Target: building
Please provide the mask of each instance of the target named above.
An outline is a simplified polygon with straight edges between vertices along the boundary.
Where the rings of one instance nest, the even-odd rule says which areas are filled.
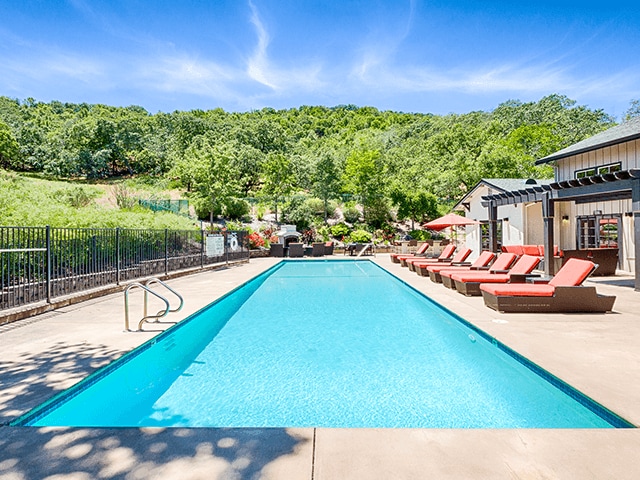
[[[640,291],[640,117],[614,127],[536,161],[536,164],[551,164],[554,168],[554,181],[548,182],[525,183],[522,188],[489,192],[481,197],[480,203],[485,210],[484,217],[475,218],[486,223],[487,246],[497,250],[500,241],[506,242],[504,235],[505,218],[509,219],[510,228],[517,228],[510,222],[513,217],[505,208],[510,206],[522,216],[521,234],[524,243],[535,243],[541,237],[545,250],[545,272],[553,275],[552,246],[557,244],[563,250],[581,252],[587,250],[613,252],[617,253],[617,268],[635,274],[635,288]],[[477,189],[488,188],[491,180],[483,180],[458,205],[463,207],[468,202],[466,215],[473,217],[478,203],[477,197],[469,197]]]

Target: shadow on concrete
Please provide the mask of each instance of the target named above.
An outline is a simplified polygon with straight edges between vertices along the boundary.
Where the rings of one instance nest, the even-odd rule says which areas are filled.
[[[37,406],[54,395],[76,383],[94,371],[121,356],[125,351],[102,345],[94,345],[85,343],[67,344],[59,341],[46,351],[38,354],[27,352],[20,354],[17,359],[10,361],[0,359],[0,423],[6,424],[31,409]]]
[[[635,279],[627,277],[617,278],[616,277],[594,278],[593,277],[589,279],[593,283],[620,287],[624,287],[632,289],[636,288],[635,287]]]
[[[273,476],[265,473],[265,467],[280,457],[296,453],[299,447],[309,442],[307,438],[293,434],[282,428],[260,429],[242,429],[128,428],[114,429],[68,428],[0,427],[0,478],[39,479],[45,478],[104,479],[137,479],[154,478],[254,480]],[[290,470],[290,474],[281,478],[309,478],[309,469],[292,467],[291,463],[311,466],[310,448],[301,463],[295,459],[284,467],[280,464],[278,470]]]
[[[0,426],[0,478],[19,479],[64,478],[82,479],[179,478],[211,478],[247,480],[267,477],[263,473],[265,467],[277,459],[294,453],[293,462],[311,466],[311,446],[309,429],[259,428],[220,429],[210,428],[96,428],[11,427],[6,424],[126,352],[103,345],[57,343],[44,353],[23,353],[15,361],[0,360],[0,421],[6,426]],[[306,445],[304,454],[299,456],[299,450]],[[308,471],[303,475],[298,478],[309,478]]]

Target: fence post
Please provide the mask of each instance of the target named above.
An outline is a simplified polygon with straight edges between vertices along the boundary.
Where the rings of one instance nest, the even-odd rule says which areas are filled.
[[[165,232],[164,251],[164,255],[165,271],[165,275],[168,275],[168,230],[169,229],[165,228]]]
[[[51,229],[49,225],[47,225],[45,231],[46,253],[46,299],[47,303],[51,303],[51,294],[52,290],[51,285],[52,270],[51,259]]]
[[[120,227],[116,227],[116,280],[116,284],[120,286],[121,274],[121,263],[120,240]]]
[[[200,231],[201,235],[201,253],[200,258],[201,262],[201,268],[204,268],[205,245],[205,232],[203,228],[202,227]]]

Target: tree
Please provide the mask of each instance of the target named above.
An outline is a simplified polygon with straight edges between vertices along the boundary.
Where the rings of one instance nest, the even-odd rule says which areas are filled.
[[[185,153],[185,157],[182,167],[182,173],[193,182],[193,194],[202,206],[208,210],[210,222],[213,223],[214,213],[222,208],[223,204],[231,198],[237,196],[238,190],[238,171],[235,166],[232,147],[226,144],[220,145],[212,145],[209,139],[205,136],[198,136]]]
[[[10,127],[0,120],[0,166],[7,168],[15,168],[18,163],[19,155],[19,146],[11,131]]]
[[[347,158],[343,178],[345,192],[355,195],[362,202],[364,221],[376,228],[389,220],[389,207],[386,195],[387,180],[385,176],[385,166],[382,160],[382,156],[379,150],[374,150],[361,148],[352,152]]]
[[[633,118],[635,118],[640,117],[640,100],[638,99],[634,99],[630,101],[630,105],[628,109],[625,113],[625,115],[624,120],[627,121]]]
[[[275,221],[278,222],[278,206],[282,201],[284,196],[290,194],[293,190],[295,177],[291,168],[291,162],[283,154],[277,153],[270,153],[263,165],[262,171],[264,179],[263,188],[263,193],[272,197],[275,205]]]
[[[335,158],[328,152],[324,152],[316,162],[312,180],[312,192],[323,201],[324,207],[324,222],[327,223],[328,213],[328,201],[337,197],[341,187],[341,176]]]
[[[437,204],[437,199],[434,194],[429,193],[422,189],[419,189],[397,186],[391,190],[390,199],[398,206],[397,219],[404,219],[409,218],[411,221],[411,230],[415,229],[414,221],[421,221],[427,218],[434,218],[438,215]]]

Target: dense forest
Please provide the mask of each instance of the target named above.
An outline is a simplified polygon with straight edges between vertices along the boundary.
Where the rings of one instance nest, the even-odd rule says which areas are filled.
[[[200,219],[220,215],[239,219],[248,212],[249,203],[274,211],[279,218],[304,227],[332,216],[338,205],[345,217],[378,229],[392,218],[422,221],[446,210],[482,178],[551,178],[551,167],[535,167],[534,161],[616,124],[613,118],[603,111],[590,109],[563,96],[551,95],[534,102],[507,101],[489,112],[480,111],[463,114],[438,115],[394,112],[347,105],[333,107],[307,106],[286,110],[265,109],[244,113],[232,113],[217,109],[152,114],[137,106],[122,107],[0,98],[0,169],[36,173],[48,178],[94,180],[145,176],[180,188],[195,207]]]

